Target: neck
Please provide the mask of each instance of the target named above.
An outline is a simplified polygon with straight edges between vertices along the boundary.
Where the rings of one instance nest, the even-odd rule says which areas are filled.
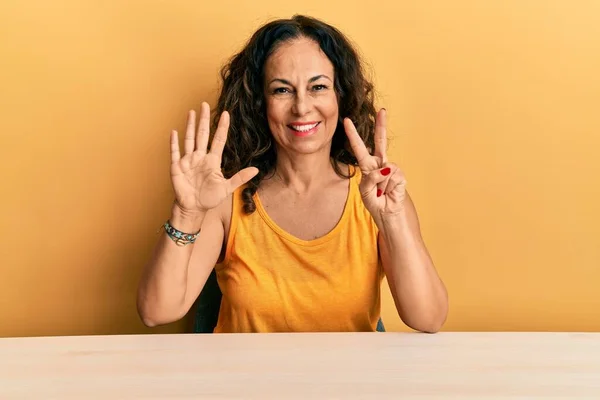
[[[311,154],[291,155],[284,152],[278,152],[277,161],[275,169],[275,179],[279,179],[284,186],[293,190],[297,193],[304,193],[309,192],[315,188],[322,188],[323,183],[330,180],[335,173],[329,157],[329,152],[326,154],[321,153]]]

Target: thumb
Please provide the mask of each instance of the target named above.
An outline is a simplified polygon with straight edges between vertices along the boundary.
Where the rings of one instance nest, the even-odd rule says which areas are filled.
[[[386,186],[383,184],[388,178],[388,176],[383,175],[379,169],[363,175],[360,185],[360,190],[363,197],[369,196],[373,193],[375,196],[377,193],[377,189],[383,190],[381,188]]]
[[[259,170],[254,167],[249,167],[241,170],[229,179],[227,181],[227,191],[228,195],[232,193],[239,187],[251,180],[255,176],[258,174]]]

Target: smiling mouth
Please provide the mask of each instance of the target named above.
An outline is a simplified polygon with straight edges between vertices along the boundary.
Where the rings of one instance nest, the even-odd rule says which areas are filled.
[[[294,135],[299,136],[306,136],[311,134],[314,133],[321,122],[317,122],[317,123],[306,125],[288,125],[288,126]]]

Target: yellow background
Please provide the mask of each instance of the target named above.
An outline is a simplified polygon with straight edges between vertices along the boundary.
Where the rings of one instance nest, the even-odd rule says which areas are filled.
[[[186,320],[150,331],[141,324],[135,310],[135,291],[140,272],[153,247],[159,226],[168,216],[172,196],[168,174],[170,129],[183,131],[187,110],[216,99],[218,69],[259,25],[273,18],[305,13],[324,19],[340,28],[357,44],[371,66],[379,92],[378,105],[388,108],[392,158],[405,170],[420,216],[424,237],[450,295],[450,313],[444,331],[488,330],[600,330],[600,2],[594,0],[426,1],[230,1],[5,1],[0,2],[0,61],[1,203],[0,336],[177,332],[187,329]],[[388,330],[407,330],[396,316],[386,285],[383,316]]]

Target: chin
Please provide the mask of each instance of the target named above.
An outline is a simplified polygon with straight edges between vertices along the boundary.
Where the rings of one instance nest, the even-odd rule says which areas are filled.
[[[326,153],[329,157],[331,142],[327,143],[311,143],[305,142],[303,143],[290,143],[284,147],[284,151],[294,154],[303,155],[308,155],[320,153]]]

